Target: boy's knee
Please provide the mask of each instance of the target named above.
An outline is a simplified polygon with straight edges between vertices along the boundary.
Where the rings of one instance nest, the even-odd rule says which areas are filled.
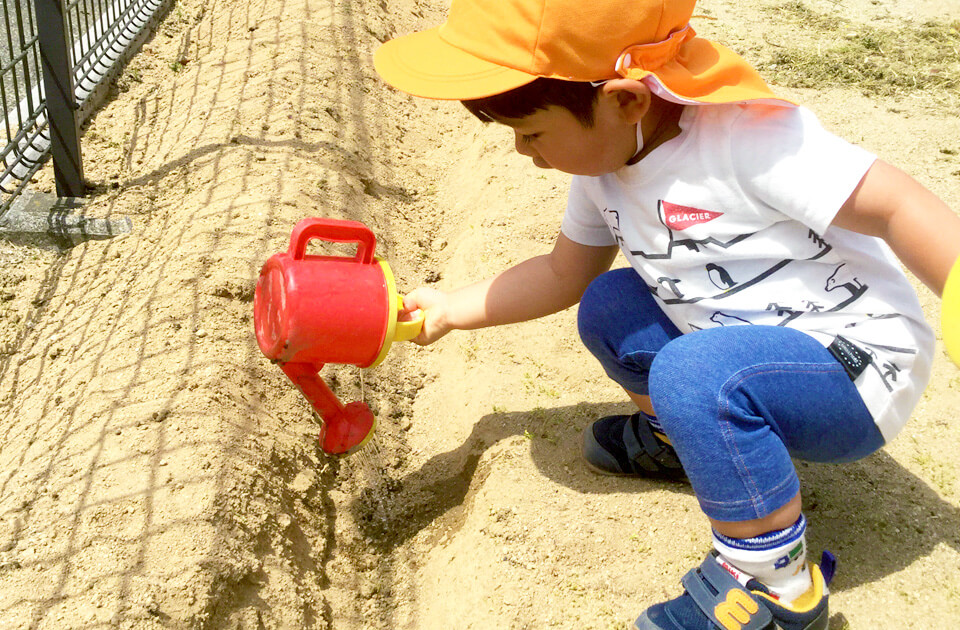
[[[651,367],[651,372],[655,371],[660,375],[667,387],[671,381],[679,380],[686,382],[695,379],[700,369],[709,369],[709,366],[702,365],[702,358],[697,356],[696,341],[693,336],[699,332],[677,337],[663,347],[657,355]]]
[[[589,349],[593,350],[593,345],[601,337],[603,332],[609,329],[608,322],[612,319],[620,317],[616,303],[624,293],[624,284],[636,282],[636,272],[629,268],[623,268],[604,273],[595,278],[586,289],[580,301],[578,311],[578,330],[581,338]]]
[[[704,397],[716,397],[715,393],[711,392],[712,386],[710,375],[721,368],[708,358],[699,353],[695,334],[680,336],[664,346],[652,361],[648,379],[650,395],[664,430],[669,436],[676,422],[686,423],[692,420],[688,416],[692,408],[699,408]]]
[[[650,370],[650,387],[651,397],[656,391],[656,398],[659,399],[669,395],[675,390],[685,388],[689,383],[689,375],[686,379],[682,374],[685,370],[684,363],[685,355],[680,347],[683,343],[684,337],[680,337],[663,347],[652,362]]]

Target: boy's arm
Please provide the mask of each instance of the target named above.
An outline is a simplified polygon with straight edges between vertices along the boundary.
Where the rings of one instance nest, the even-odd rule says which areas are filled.
[[[833,220],[832,225],[861,233],[883,238],[906,267],[938,295],[942,295],[949,271],[960,255],[960,217],[935,195],[904,172],[878,159],[870,168],[858,186]]]
[[[473,329],[529,320],[557,312],[577,303],[588,285],[595,277],[609,269],[618,251],[616,246],[594,247],[576,243],[560,233],[551,253],[525,260],[495,276],[448,293],[428,288],[417,289],[403,298],[406,311],[421,309],[425,317],[423,331],[414,341],[422,346],[431,343],[453,329]]]

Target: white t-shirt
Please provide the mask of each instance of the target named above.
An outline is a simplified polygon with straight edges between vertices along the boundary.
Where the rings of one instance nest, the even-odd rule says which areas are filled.
[[[803,108],[748,105],[686,106],[680,120],[681,133],[638,163],[600,177],[574,176],[561,231],[574,242],[594,246],[618,244],[628,261],[644,280],[671,321],[684,333],[719,325],[784,325],[806,332],[832,350],[847,369],[886,441],[891,440],[906,422],[928,382],[935,337],[925,321],[915,293],[892,252],[882,240],[829,226],[875,159],[873,155],[825,131],[811,112]]]

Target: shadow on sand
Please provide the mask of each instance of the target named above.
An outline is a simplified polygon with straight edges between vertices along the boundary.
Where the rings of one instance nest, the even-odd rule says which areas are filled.
[[[807,516],[811,524],[807,540],[812,550],[831,549],[845,566],[856,566],[856,571],[840,571],[831,589],[838,592],[869,583],[905,568],[943,543],[960,552],[960,510],[941,498],[934,490],[883,450],[859,462],[842,465],[827,465],[798,462]],[[557,483],[583,493],[623,492],[631,487],[638,493],[666,487],[689,496],[693,494],[688,484],[631,479],[614,480],[592,474],[579,464],[579,433],[594,418],[612,413],[624,413],[624,406],[609,404],[581,404],[572,406],[529,412],[490,413],[479,420],[468,437],[457,449],[435,455],[418,469],[396,479],[389,479],[388,493],[371,487],[352,504],[364,532],[381,552],[390,552],[443,515],[463,507],[474,482],[487,474],[479,463],[483,454],[498,442],[512,436],[529,436],[532,459],[543,475]]]

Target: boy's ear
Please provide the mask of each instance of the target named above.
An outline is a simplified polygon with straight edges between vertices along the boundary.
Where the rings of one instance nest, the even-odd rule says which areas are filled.
[[[602,93],[616,99],[617,106],[627,122],[638,123],[650,109],[653,96],[648,86],[642,81],[622,78],[610,80],[603,84]]]

